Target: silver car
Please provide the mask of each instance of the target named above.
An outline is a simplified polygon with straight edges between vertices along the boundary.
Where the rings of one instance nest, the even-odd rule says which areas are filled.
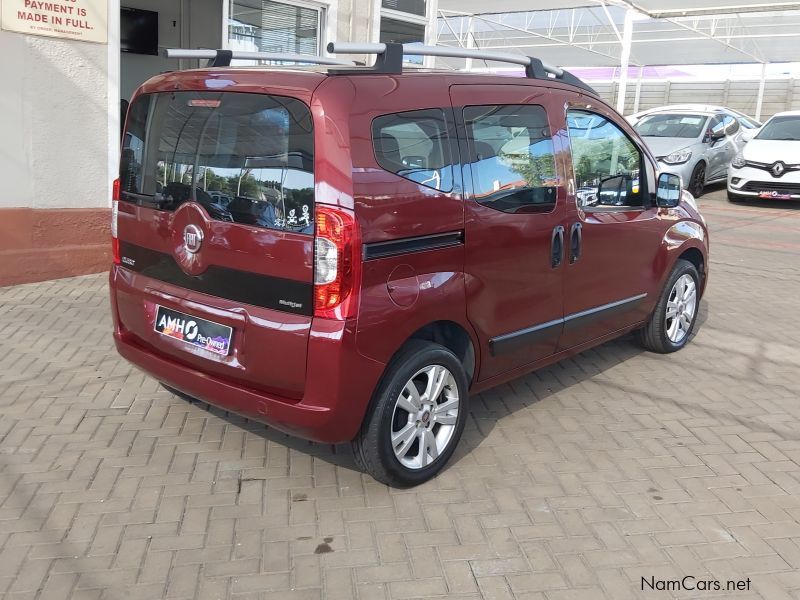
[[[634,123],[634,127],[658,160],[662,171],[680,174],[686,188],[696,197],[702,195],[705,185],[726,179],[730,162],[742,148],[748,136],[743,135],[743,131],[752,129],[756,122],[745,116],[723,108],[704,110],[669,106],[641,113],[628,118]]]

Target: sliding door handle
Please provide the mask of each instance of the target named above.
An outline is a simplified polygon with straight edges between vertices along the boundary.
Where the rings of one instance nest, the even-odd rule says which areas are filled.
[[[575,223],[571,226],[570,239],[570,263],[572,264],[579,260],[582,253],[582,227],[581,223]]]
[[[564,248],[564,234],[565,230],[564,227],[559,225],[553,229],[551,240],[551,267],[556,268],[560,266],[563,260]]]

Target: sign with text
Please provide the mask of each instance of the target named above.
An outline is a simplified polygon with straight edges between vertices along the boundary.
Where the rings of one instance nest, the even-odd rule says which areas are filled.
[[[4,30],[84,41],[106,43],[108,38],[108,5],[106,0],[1,0],[0,27]]]

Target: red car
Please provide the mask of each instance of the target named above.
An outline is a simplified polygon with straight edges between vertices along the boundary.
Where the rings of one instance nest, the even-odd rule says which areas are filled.
[[[110,277],[115,342],[122,356],[173,389],[301,437],[325,443],[352,442],[357,460],[376,479],[396,486],[416,485],[436,475],[451,457],[469,414],[468,396],[631,331],[653,352],[673,352],[688,343],[709,269],[706,224],[675,175],[657,173],[656,161],[627,122],[571,74],[530,61],[525,78],[401,68],[395,45],[388,45],[374,68],[304,67],[210,68],[159,75],[141,86],[130,106],[113,206],[114,263]]]

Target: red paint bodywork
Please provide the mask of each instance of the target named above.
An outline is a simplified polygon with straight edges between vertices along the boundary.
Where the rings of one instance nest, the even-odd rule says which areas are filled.
[[[584,213],[577,207],[565,118],[567,106],[588,107],[611,117],[641,147],[647,164],[648,190],[655,190],[656,162],[633,130],[606,103],[559,82],[449,73],[328,76],[318,70],[210,69],[161,75],[144,84],[138,93],[196,90],[229,91],[291,96],[309,105],[314,121],[316,202],[355,210],[363,244],[463,230],[464,244],[363,261],[357,316],[344,321],[310,317],[246,305],[194,292],[114,266],[110,275],[116,346],[123,356],[165,383],[200,399],[312,440],[334,443],[352,439],[360,428],[373,393],[394,353],[416,332],[432,323],[445,322],[466,332],[474,352],[473,392],[485,389],[629,331],[645,322],[676,259],[693,247],[707,264],[707,232],[702,217],[686,202],[676,208]],[[507,214],[471,201],[468,168],[456,169],[454,191],[442,194],[379,168],[372,149],[371,122],[379,115],[416,109],[523,103],[542,104],[549,116],[560,184],[556,209],[547,214]],[[301,281],[313,280],[313,237],[211,220],[200,206],[190,203],[171,213],[119,203],[119,238],[173,256],[186,273],[195,275],[214,265]],[[489,339],[643,293],[647,297],[635,310],[618,314],[510,354],[492,356]],[[231,354],[220,360],[152,330],[157,304],[234,328]],[[552,228],[563,224],[567,234],[575,221],[583,225],[583,255],[576,263],[550,268]],[[181,231],[190,222],[203,229],[207,241],[200,253],[190,256],[182,248]]]

